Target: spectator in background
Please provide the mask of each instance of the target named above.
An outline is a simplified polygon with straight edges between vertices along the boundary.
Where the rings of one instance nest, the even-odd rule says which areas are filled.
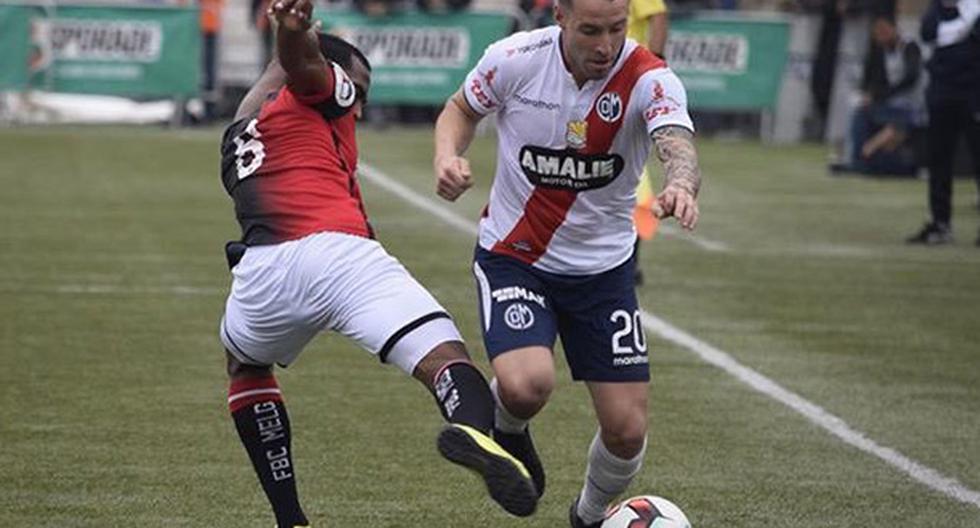
[[[921,37],[924,42],[935,44],[933,54],[927,65],[930,75],[926,96],[929,119],[928,130],[928,160],[929,176],[928,193],[931,218],[921,230],[907,239],[908,243],[930,245],[947,244],[953,241],[951,226],[953,163],[960,136],[965,134],[970,150],[976,178],[980,187],[980,0],[933,0],[921,21]],[[980,247],[980,234],[975,242]]]
[[[629,5],[627,28],[627,36],[638,42],[660,57],[664,57],[669,22],[667,8],[663,0],[630,0]],[[637,190],[637,198],[634,210],[634,221],[637,232],[635,247],[637,262],[634,278],[635,285],[641,285],[644,280],[643,272],[639,262],[639,252],[642,241],[652,239],[656,232],[659,222],[660,211],[657,210],[657,204],[650,180],[648,169],[644,165]]]
[[[416,0],[416,7],[420,10],[424,12],[434,11],[439,12],[446,12],[444,11],[454,12],[461,11],[468,8],[472,0]]]
[[[272,55],[272,39],[273,33],[270,20],[267,15],[271,0],[252,0],[251,5],[251,22],[259,33],[261,40],[261,47],[262,51],[261,60],[263,67],[271,61]]]
[[[860,100],[852,118],[844,163],[831,165],[831,169],[836,172],[848,171],[870,174],[913,174],[917,168],[914,151],[908,140],[912,129],[919,124],[921,111],[920,83],[922,64],[920,47],[915,42],[900,35],[892,14],[877,14],[872,20],[872,41],[865,60],[860,90]]]
[[[222,22],[222,12],[224,5],[224,0],[198,0],[200,11],[200,24],[202,35],[203,88],[204,108],[204,121],[210,121],[215,115],[215,110],[219,97],[217,86],[218,41]]]
[[[554,0],[519,0],[518,4],[521,10],[528,15],[529,25],[528,29],[534,29],[548,26],[554,23],[553,14],[552,15]]]

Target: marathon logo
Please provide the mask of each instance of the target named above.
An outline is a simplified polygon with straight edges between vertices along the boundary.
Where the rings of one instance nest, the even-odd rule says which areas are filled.
[[[557,150],[534,146],[523,146],[519,154],[520,164],[525,175],[534,185],[548,188],[577,191],[593,190],[606,186],[622,173],[624,166],[624,159],[617,154],[582,154],[572,150]]]
[[[672,31],[666,50],[667,61],[673,70],[736,74],[746,72],[749,53],[749,43],[745,36],[736,34],[719,34]]]
[[[106,61],[151,63],[157,61],[161,53],[163,41],[163,31],[160,23],[141,21],[119,21],[72,19],[39,20],[36,27],[42,42],[47,41],[55,59],[83,61]]]
[[[458,28],[416,27],[398,27],[385,26],[379,27],[339,28],[340,33],[361,50],[374,66],[399,67],[440,67],[455,68],[464,67],[469,54],[470,42],[469,34],[465,30]]]
[[[632,355],[634,356],[616,357],[613,360],[613,365],[617,367],[631,366],[636,365],[644,365],[649,363],[649,358],[645,355]]]
[[[520,286],[510,286],[491,291],[491,295],[496,302],[507,302],[515,300],[521,300],[535,302],[543,308],[546,308],[545,303],[544,296],[536,293]]]

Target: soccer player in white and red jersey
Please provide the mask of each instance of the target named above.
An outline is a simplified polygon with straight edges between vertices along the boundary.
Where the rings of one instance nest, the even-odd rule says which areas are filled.
[[[222,182],[234,202],[243,237],[227,247],[233,280],[219,332],[226,351],[230,384],[228,402],[238,433],[271,505],[279,528],[305,526],[310,523],[298,500],[291,446],[291,427],[272,365],[288,366],[318,332],[332,330],[349,337],[378,358],[412,375],[431,391],[447,424],[439,433],[436,444],[444,457],[481,474],[492,498],[511,514],[526,516],[534,512],[538,497],[526,467],[490,438],[495,403],[486,380],[469,359],[457,328],[440,304],[373,238],[355,175],[357,160],[355,125],[370,86],[370,66],[359,50],[339,38],[311,32],[311,0],[278,0],[270,7],[279,25],[277,32],[277,61],[273,62],[241,103],[234,123],[226,130],[222,144]]]
[[[682,227],[693,230],[699,218],[697,197],[701,179],[683,85],[662,60],[626,37],[628,0],[558,0],[555,7],[556,26],[513,35],[491,45],[455,95],[448,101],[436,124],[434,166],[438,195],[452,201],[472,185],[472,174],[464,153],[482,116],[496,112],[498,141],[497,166],[488,204],[481,219],[474,263],[484,340],[496,377],[491,386],[497,401],[494,438],[526,464],[540,493],[546,482],[527,425],[546,403],[555,383],[553,352],[556,337],[561,337],[572,378],[587,383],[598,420],[598,431],[590,447],[585,484],[572,503],[568,519],[574,528],[599,526],[608,503],[625,490],[641,466],[646,444],[649,372],[647,351],[633,282],[635,229],[631,218],[638,178],[652,146],[664,167],[665,183],[657,198],[663,215],[676,217]]]

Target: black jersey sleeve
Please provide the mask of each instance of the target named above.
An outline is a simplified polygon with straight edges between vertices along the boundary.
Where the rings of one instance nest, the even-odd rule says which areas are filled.
[[[224,132],[221,144],[221,175],[223,186],[230,196],[241,180],[254,173],[261,165],[264,155],[261,143],[256,141],[257,134],[256,129],[258,115],[256,113],[242,118],[229,125]]]

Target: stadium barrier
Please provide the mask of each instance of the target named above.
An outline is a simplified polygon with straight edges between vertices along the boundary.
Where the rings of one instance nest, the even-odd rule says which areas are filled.
[[[690,106],[695,109],[737,111],[772,111],[776,106],[787,59],[790,29],[790,22],[777,16],[765,17],[738,14],[725,16],[708,12],[700,12],[692,16],[671,18],[670,31],[665,51],[667,62],[683,81],[688,93]]]
[[[514,21],[510,14],[490,12],[466,12],[437,14],[409,11],[385,17],[368,17],[353,10],[316,10],[315,16],[321,20],[326,31],[337,34],[359,47],[372,63],[371,101],[385,104],[441,105],[453,94],[482,55],[485,48],[508,33]]]
[[[197,7],[152,7],[70,4],[56,6],[50,3],[3,3],[0,7],[0,90],[37,89],[54,92],[124,96],[138,99],[191,97],[199,92],[201,40]]]

